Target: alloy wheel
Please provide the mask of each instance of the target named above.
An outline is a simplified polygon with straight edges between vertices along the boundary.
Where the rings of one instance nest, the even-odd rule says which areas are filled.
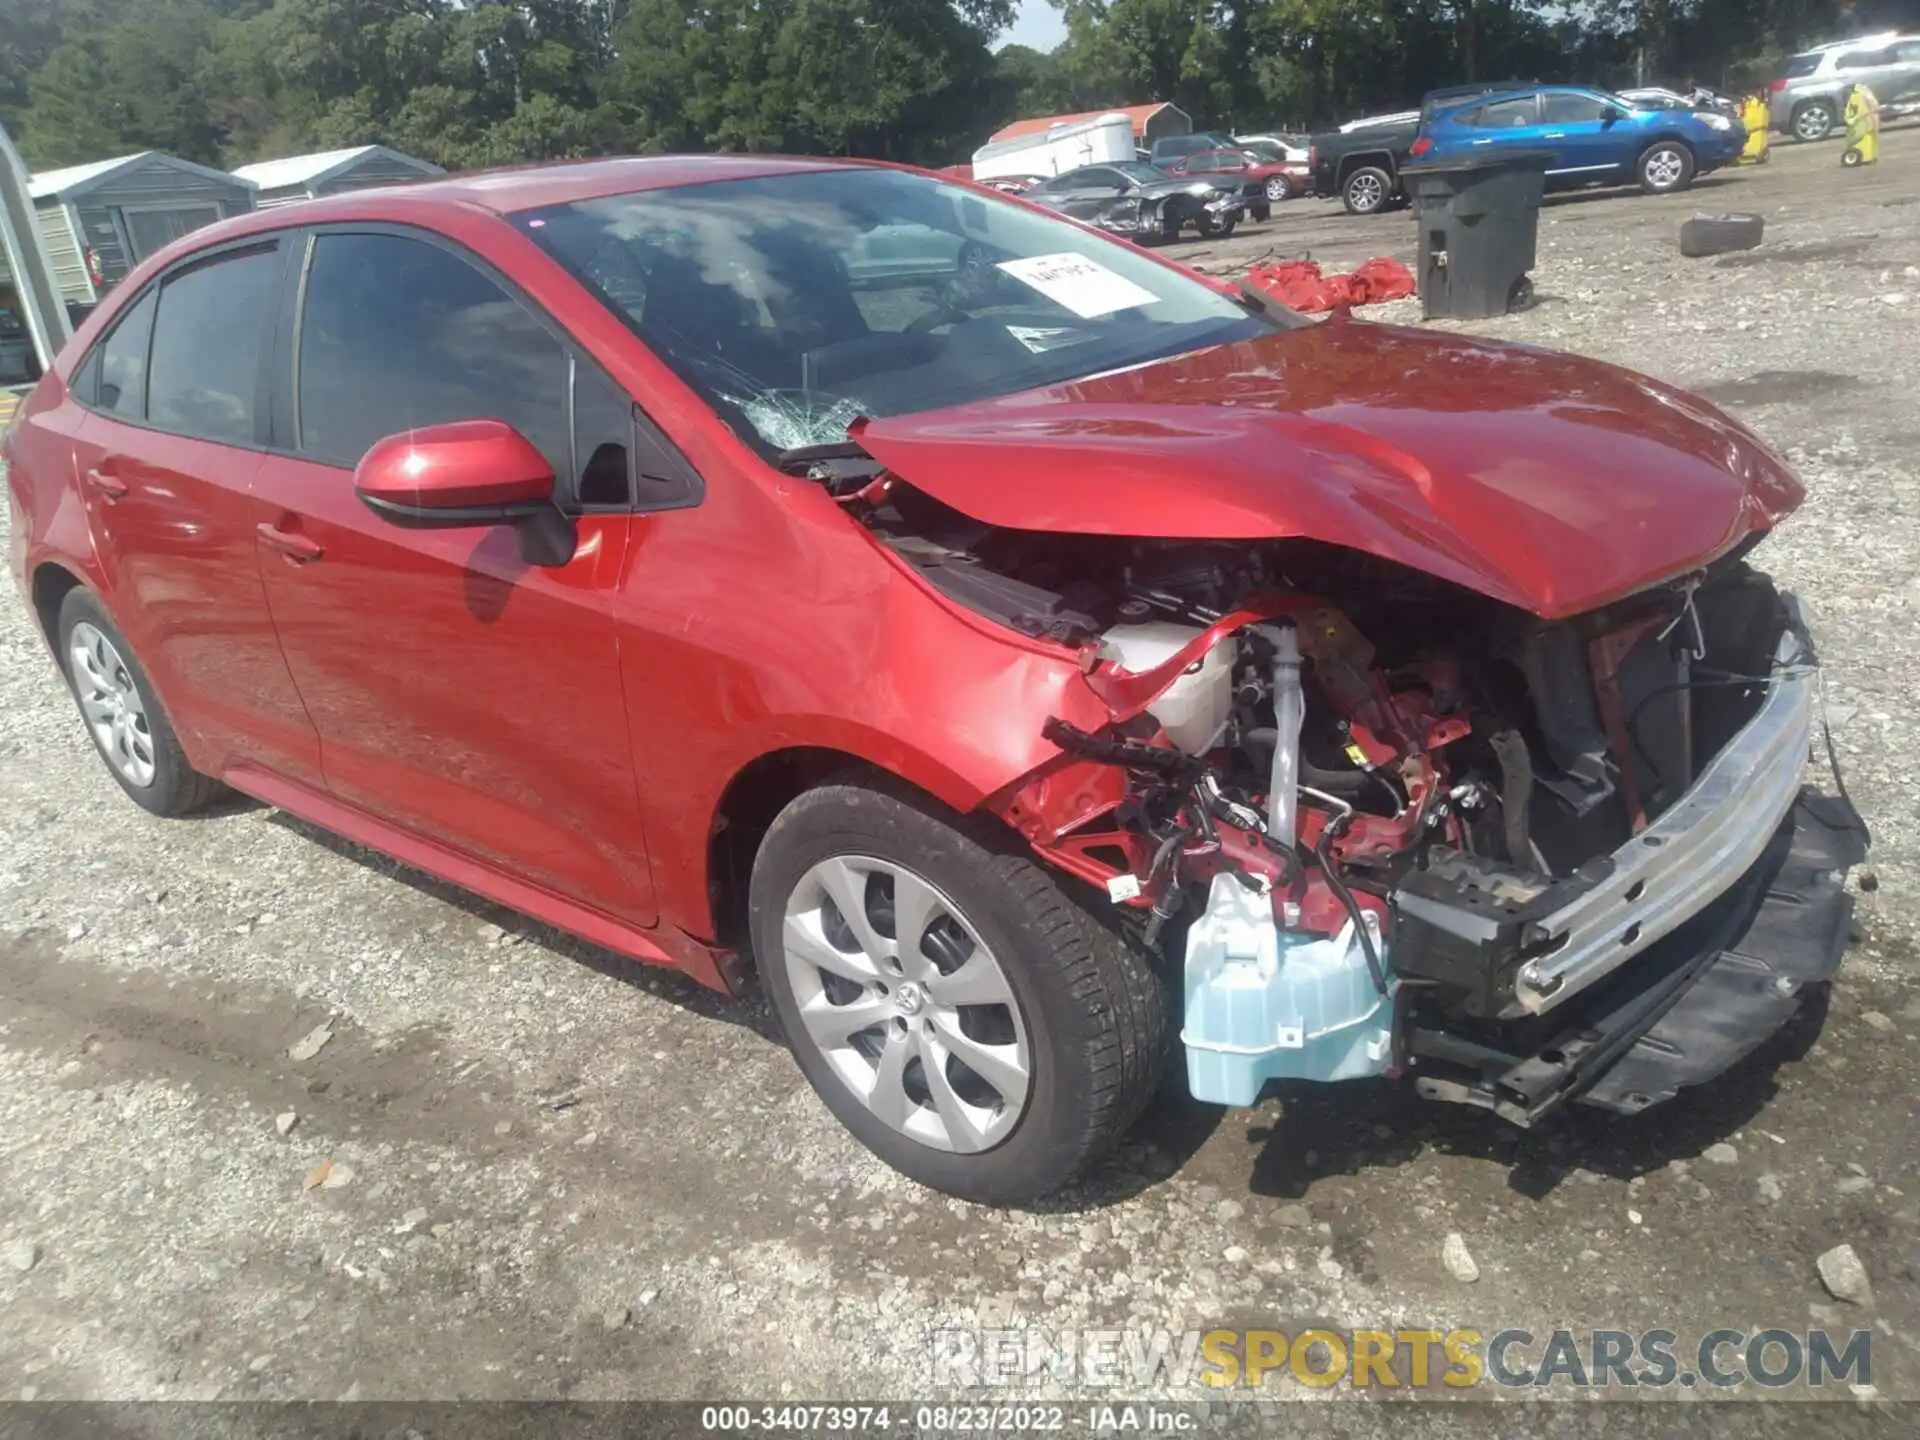
[[[1685,159],[1679,152],[1670,148],[1661,148],[1648,157],[1646,164],[1646,175],[1649,183],[1657,189],[1668,189],[1679,183],[1685,172]]]
[[[1269,179],[1265,185],[1265,193],[1268,200],[1276,202],[1283,201],[1288,198],[1289,190],[1287,182],[1283,178],[1275,176]]]
[[[125,661],[105,633],[87,622],[74,625],[69,637],[70,668],[83,713],[104,757],[122,777],[137,787],[152,785],[156,770],[154,741],[145,706]]]
[[[1822,139],[1833,129],[1833,119],[1830,110],[1823,104],[1813,104],[1803,108],[1794,118],[1793,125],[1797,139],[1811,143]]]
[[[1380,207],[1384,200],[1384,187],[1375,175],[1364,174],[1355,178],[1349,185],[1349,199],[1355,209],[1364,212],[1370,212]]]
[[[803,875],[787,901],[782,929],[784,962],[803,1030],[791,1040],[814,1047],[841,1082],[879,1119],[898,1132],[934,1149],[966,1153],[988,1150],[1012,1133],[1026,1107],[1032,1080],[1032,1050],[1017,998],[1002,965],[955,903],[922,877],[893,862],[848,854],[821,861]]]

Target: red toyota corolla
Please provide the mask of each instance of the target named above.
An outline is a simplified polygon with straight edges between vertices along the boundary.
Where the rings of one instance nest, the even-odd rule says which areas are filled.
[[[858,1138],[902,1172],[958,1195],[1016,1201],[1068,1181],[1126,1129],[1172,1058],[1197,1097],[1246,1105],[1271,1083],[1411,1075],[1423,1092],[1529,1124],[1570,1099],[1632,1113],[1718,1074],[1778,1027],[1839,962],[1864,833],[1850,807],[1802,786],[1817,710],[1817,663],[1796,609],[1745,558],[1802,489],[1753,435],[1696,399],[1608,366],[1534,349],[1334,318],[1314,325],[1017,201],[913,171],[826,161],[668,157],[584,163],[332,198],[203,229],[141,266],[91,318],[6,434],[13,567],[112,776],[139,805],[173,816],[232,787],[622,953],[734,989],[756,971],[809,1081]]]

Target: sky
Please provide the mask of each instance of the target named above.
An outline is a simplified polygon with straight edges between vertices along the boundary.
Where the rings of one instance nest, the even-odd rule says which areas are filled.
[[[1064,39],[1066,31],[1063,17],[1045,0],[1019,0],[1017,17],[1012,27],[1002,38],[1002,43],[1018,43],[1043,51],[1050,51]]]

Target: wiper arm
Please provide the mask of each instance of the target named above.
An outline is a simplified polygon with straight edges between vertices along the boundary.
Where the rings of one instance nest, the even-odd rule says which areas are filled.
[[[1282,304],[1272,296],[1242,277],[1238,283],[1239,293],[1233,298],[1252,312],[1264,315],[1286,328],[1297,329],[1317,323],[1305,315]]]
[[[856,442],[849,440],[791,447],[775,453],[775,464],[784,471],[824,482],[831,493],[846,482],[870,480],[882,474],[885,468]]]

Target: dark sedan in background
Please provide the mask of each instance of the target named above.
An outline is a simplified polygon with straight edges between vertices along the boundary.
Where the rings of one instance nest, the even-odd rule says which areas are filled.
[[[1024,197],[1120,237],[1145,241],[1174,241],[1189,224],[1203,236],[1217,239],[1230,234],[1246,209],[1236,176],[1223,186],[1204,179],[1183,179],[1141,162],[1084,166],[1054,177],[1026,191]]]

